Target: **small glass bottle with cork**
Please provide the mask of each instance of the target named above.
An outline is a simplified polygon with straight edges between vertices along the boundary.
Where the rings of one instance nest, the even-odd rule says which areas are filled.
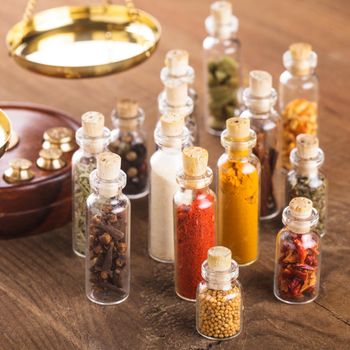
[[[197,286],[201,279],[201,265],[206,258],[208,249],[215,245],[215,223],[216,197],[214,193],[209,187],[213,178],[213,172],[208,166],[208,153],[205,149],[198,147],[188,147],[183,150],[183,168],[177,175],[177,181],[181,188],[174,195],[175,250],[175,289],[178,296],[183,299],[190,301],[195,301]]]
[[[108,147],[110,151],[119,155],[122,159],[121,168],[126,173],[128,178],[124,193],[131,199],[142,198],[148,194],[148,167],[147,158],[146,135],[142,127],[144,122],[144,111],[139,106],[137,101],[130,99],[122,99],[117,101],[116,108],[112,113],[112,120],[114,128],[111,132],[111,141]]]
[[[199,334],[206,338],[213,340],[226,340],[237,336],[241,333],[243,325],[243,308],[242,291],[240,283],[238,282],[239,268],[237,263],[231,259],[231,252],[229,248],[219,246],[208,249],[208,259],[202,263],[202,276],[204,280],[198,285],[196,309],[196,327]]]
[[[211,15],[205,20],[205,26],[209,35],[203,40],[204,60],[204,76],[206,96],[205,107],[206,124],[208,132],[215,135],[220,135],[225,128],[225,123],[228,118],[238,116],[240,112],[240,89],[242,85],[241,78],[240,49],[241,44],[237,37],[238,23],[238,18],[232,14],[232,4],[228,1],[220,0],[211,4]]]
[[[184,118],[185,124],[188,129],[190,134],[189,139],[189,144],[193,146],[198,139],[196,122],[191,116],[193,111],[194,105],[193,100],[189,97],[188,93],[189,91],[188,86],[187,79],[170,78],[164,80],[165,89],[159,94],[158,99],[158,105],[160,116],[164,115],[169,114],[180,116]],[[172,57],[172,60],[169,60],[169,66],[173,67],[173,68],[179,66],[181,61]],[[159,127],[160,122],[158,121],[156,128]]]
[[[175,50],[171,50],[167,52],[165,60],[165,67],[163,67],[160,74],[161,80],[165,86],[176,86],[177,84],[186,83],[188,86],[194,84],[195,75],[195,71],[189,64],[189,56],[188,51],[177,49]],[[185,115],[185,124],[189,131],[190,132],[191,144],[196,145],[199,143],[199,135],[197,114],[197,110],[196,108],[198,100],[198,95],[193,87],[188,87],[188,96],[192,99],[193,105],[193,111]],[[166,101],[163,100],[167,97],[163,92],[159,97],[159,102],[160,110],[164,112],[164,108],[166,108]]]
[[[317,121],[318,111],[318,92],[319,88],[318,79],[315,73],[315,69],[317,65],[317,54],[312,49],[311,45],[304,43],[293,43],[283,55],[283,62],[286,69],[280,76],[279,89],[279,105],[282,116],[283,133],[282,154],[282,166],[288,170],[292,167],[289,160],[290,151],[296,146],[296,136],[302,133],[317,135],[318,125]]]
[[[286,198],[289,201],[296,197],[305,197],[311,200],[315,209],[318,211],[319,219],[316,230],[322,238],[326,233],[327,213],[327,181],[326,177],[319,169],[322,165],[324,161],[324,153],[319,147],[319,143],[317,137],[313,135],[301,134],[296,137],[296,148],[292,150],[290,157],[290,161],[293,167],[289,172],[287,176],[286,193]]]
[[[122,191],[126,184],[126,175],[121,169],[121,157],[111,152],[103,152],[97,158],[97,169],[91,173],[90,180],[92,192],[87,201],[87,229],[86,284],[86,295],[92,302],[103,305],[111,305],[120,303],[128,297],[130,289],[130,202],[128,198]]]
[[[274,277],[274,294],[279,300],[289,304],[302,304],[309,303],[316,299],[319,293],[320,273],[320,265],[321,261],[320,250],[321,239],[314,229],[318,221],[318,215],[317,210],[313,208],[312,201],[304,197],[295,197],[283,211],[282,221],[285,226],[278,234],[276,240],[275,274]]]
[[[261,187],[260,192],[261,196],[260,205],[260,220],[266,220],[271,219],[277,216],[280,211],[281,194],[283,191],[278,192],[278,185],[282,182],[278,159],[280,155],[281,137],[281,120],[279,115],[274,108],[277,100],[277,93],[272,87],[272,77],[269,73],[264,71],[255,70],[250,72],[249,77],[249,87],[244,90],[243,95],[243,100],[246,108],[241,115],[242,118],[249,118],[251,127],[256,132],[257,138],[256,145],[253,150],[254,154],[259,158],[261,165]]]
[[[185,126],[183,116],[179,115],[166,114],[160,118],[160,123],[156,128],[154,136],[158,149],[151,157],[150,162],[150,174],[149,219],[150,224],[149,231],[148,247],[149,255],[155,260],[162,262],[170,263],[174,262],[174,231],[173,208],[173,198],[179,187],[176,180],[176,175],[182,166],[182,149],[189,145],[189,131]]]
[[[227,129],[225,129],[221,136],[221,144],[225,148],[225,152],[218,160],[217,194],[218,198],[218,225],[217,240],[218,244],[228,247],[232,251],[232,255],[235,261],[241,265],[249,265],[256,261],[258,257],[259,227],[259,204],[260,196],[259,192],[260,184],[260,164],[259,160],[252,152],[253,148],[256,144],[256,133],[250,127],[250,119],[233,117],[226,121]]]
[[[110,132],[108,128],[104,127],[104,116],[98,112],[87,112],[82,117],[82,127],[77,130],[76,135],[77,144],[81,147],[73,154],[72,161],[72,192],[73,200],[72,207],[73,211],[72,222],[72,238],[73,252],[78,256],[85,257],[86,235],[86,201],[91,192],[89,180],[89,176],[96,167],[97,162],[96,158],[98,154],[104,152],[110,140]]]

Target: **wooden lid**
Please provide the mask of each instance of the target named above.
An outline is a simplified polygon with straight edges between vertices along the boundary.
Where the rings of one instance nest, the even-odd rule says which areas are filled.
[[[201,176],[205,174],[207,169],[208,161],[208,152],[204,148],[198,147],[188,147],[183,150],[183,161],[184,173],[189,176]]]
[[[165,136],[178,136],[182,134],[184,125],[184,118],[185,117],[174,114],[166,114],[168,115],[164,115],[160,118],[161,128],[162,134]]]
[[[188,96],[188,85],[185,83],[175,86],[166,86],[165,90],[167,103],[172,106],[177,107],[183,106],[186,104]]]
[[[116,107],[117,112],[119,117],[126,119],[133,118],[135,118],[138,114],[138,107],[139,109],[138,101],[132,99],[124,98],[126,99],[121,99],[117,100]]]
[[[261,97],[265,97],[270,95],[271,94],[272,84],[272,76],[268,72],[260,70],[254,70],[249,73],[249,82],[250,92],[252,96]]]
[[[211,4],[211,13],[214,19],[215,23],[216,24],[221,25],[225,25],[230,23],[231,22],[232,10],[232,4],[228,1],[217,1]]]
[[[291,213],[294,217],[301,218],[307,218],[311,216],[312,212],[313,204],[311,200],[304,197],[295,197],[290,201],[289,206]]]
[[[235,117],[227,119],[226,124],[227,131],[229,136],[235,140],[239,141],[240,140],[244,140],[249,138],[250,134],[250,119],[248,118],[244,118]]]
[[[296,60],[305,60],[309,59],[312,52],[312,47],[311,45],[307,43],[300,42],[298,43],[294,43],[290,45],[289,50],[293,59]]]
[[[82,125],[84,133],[85,136],[90,137],[100,137],[103,135],[104,123],[104,115],[98,112],[92,111],[91,111],[84,113],[81,119],[82,119]]]
[[[305,159],[316,158],[318,154],[319,147],[319,143],[318,139],[315,135],[303,134],[299,134],[296,139],[297,153],[300,158]]]
[[[104,180],[110,181],[115,180],[118,176],[120,171],[121,165],[121,160],[120,156],[114,153],[110,152],[101,152],[97,157],[97,169],[98,177]]]
[[[217,246],[210,248],[208,251],[208,266],[210,270],[217,271],[226,271],[230,269],[231,265],[232,254],[230,249],[227,248],[222,246]]]
[[[187,51],[179,49],[175,49],[177,50],[171,50],[167,52],[165,60],[165,64],[168,69],[169,69],[169,73],[174,76],[182,76],[186,74],[188,69],[189,59],[189,55]]]

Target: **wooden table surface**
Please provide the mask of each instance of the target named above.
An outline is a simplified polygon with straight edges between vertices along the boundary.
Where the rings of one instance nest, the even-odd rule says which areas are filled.
[[[350,251],[349,198],[350,153],[349,90],[350,72],[348,64],[350,57],[350,2],[345,0],[234,0],[234,9],[240,20],[239,34],[243,44],[243,55],[246,73],[251,68],[265,69],[273,74],[275,86],[282,69],[282,55],[290,43],[303,40],[311,43],[319,56],[318,72],[321,85],[320,136],[321,144],[327,155],[325,168],[330,180],[328,234],[323,241],[323,255],[320,296],[314,303],[302,306],[289,306],[277,301],[272,292],[275,236],[281,221],[262,225],[260,255],[258,263],[240,270],[240,279],[243,285],[245,306],[244,330],[239,338],[226,342],[209,342],[195,332],[195,305],[181,301],[174,295],[173,266],[154,262],[147,255],[147,240],[148,218],[147,199],[132,203],[132,268],[131,295],[125,303],[114,307],[101,307],[90,302],[85,298],[83,260],[72,255],[70,226],[35,237],[0,241],[0,350],[60,349],[270,349],[350,349]],[[97,110],[109,115],[117,96],[131,96],[139,99],[147,114],[146,126],[149,132],[149,148],[153,149],[152,133],[157,117],[157,95],[161,90],[159,75],[167,49],[182,48],[189,50],[192,64],[197,72],[196,86],[202,99],[201,43],[205,34],[203,23],[209,8],[210,0],[135,0],[138,6],[153,13],[162,22],[163,34],[158,51],[149,61],[134,69],[116,76],[80,81],[65,81],[42,77],[25,71],[15,65],[8,56],[4,44],[6,31],[21,16],[26,0],[1,1],[0,16],[0,99],[33,102],[49,105],[66,111],[78,120],[84,111]],[[222,150],[217,138],[208,135],[201,129],[201,145],[210,149],[210,162],[213,167]],[[39,0],[38,9],[58,5],[78,3],[72,0]]]

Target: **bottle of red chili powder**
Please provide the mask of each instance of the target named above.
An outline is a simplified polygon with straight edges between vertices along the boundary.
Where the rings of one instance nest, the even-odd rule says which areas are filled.
[[[208,249],[215,245],[215,215],[216,199],[215,195],[209,188],[213,178],[213,171],[207,166],[208,162],[208,153],[205,149],[198,147],[188,147],[183,150],[183,169],[177,174],[177,181],[181,188],[174,195],[175,249],[175,287],[177,295],[183,299],[190,301],[195,301],[197,285],[201,280],[201,265],[206,258]]]

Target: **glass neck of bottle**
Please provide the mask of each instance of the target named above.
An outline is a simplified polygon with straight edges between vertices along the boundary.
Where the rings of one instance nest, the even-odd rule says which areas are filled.
[[[290,155],[290,161],[294,168],[297,174],[297,175],[310,178],[317,177],[319,172],[319,168],[320,168],[324,161],[324,154],[322,150],[318,148],[318,153],[316,157],[310,159],[306,159],[300,158],[298,154],[297,149],[293,149]]]
[[[185,174],[184,173],[182,169],[177,175],[177,181],[181,188],[185,190],[200,190],[205,191],[206,189],[209,190],[209,186],[212,182],[213,178],[213,174],[212,170],[208,167],[206,172],[204,175],[200,176],[189,176]]]
[[[98,175],[98,171],[94,170],[90,175],[90,185],[92,190],[97,196],[109,199],[120,196],[122,191],[126,184],[126,175],[121,169],[117,178],[113,180],[107,180],[101,179]]]
[[[251,155],[253,147],[256,145],[256,133],[252,130],[250,130],[250,134],[248,138],[244,140],[236,140],[231,137],[228,132],[226,128],[221,135],[221,143],[225,150],[227,155],[230,160],[241,160],[245,159]]]
[[[190,115],[193,111],[194,105],[192,98],[188,96],[186,99],[186,102],[182,105],[173,105],[168,102],[165,90],[158,95],[158,105],[159,111],[161,115],[168,114],[174,114],[187,117],[186,116]]]
[[[205,26],[209,35],[215,38],[220,41],[222,41],[236,38],[238,29],[239,22],[237,17],[235,16],[231,16],[231,20],[228,23],[224,24],[220,24],[216,23],[214,18],[213,16],[209,16],[205,21]]]
[[[138,112],[138,114],[134,117],[130,118],[120,117],[115,109],[112,113],[112,118],[113,126],[116,128],[120,129],[121,131],[130,132],[135,131],[142,126],[143,123],[145,118],[143,110],[139,107]]]
[[[304,218],[300,218],[293,216],[289,207],[286,207],[283,212],[282,217],[282,221],[283,223],[291,232],[299,234],[306,234],[311,232],[313,228],[317,225],[319,217],[317,210],[313,208],[312,211],[311,216],[309,217]]]
[[[277,99],[277,94],[275,90],[276,89],[271,89],[271,94],[265,97],[257,97],[252,95],[251,93],[251,89],[250,88],[246,88],[243,93],[243,100],[245,105],[251,113],[252,114],[257,116],[261,115],[265,117],[267,113],[271,111],[276,103]]]
[[[294,76],[303,79],[307,78],[314,74],[315,69],[317,65],[317,55],[315,52],[311,52],[309,58],[300,60],[295,60],[292,56],[291,52],[290,51],[286,51],[283,56],[283,62],[286,69]]]
[[[209,268],[207,260],[202,263],[202,276],[207,282],[209,289],[216,290],[230,290],[232,287],[232,282],[238,279],[239,272],[238,266],[236,262],[232,260],[230,268],[226,271],[214,271]]]
[[[85,155],[88,156],[93,156],[98,154],[104,151],[110,141],[110,132],[108,128],[104,128],[102,137],[88,137],[84,135],[83,128],[79,128],[76,133],[76,141]]]
[[[162,133],[161,127],[160,123],[159,123],[156,128],[154,134],[154,138],[155,142],[159,148],[161,150],[165,152],[172,153],[176,153],[181,152],[181,150],[189,144],[189,140],[190,136],[188,129],[184,126],[182,133],[179,135],[171,136],[167,136]]]

